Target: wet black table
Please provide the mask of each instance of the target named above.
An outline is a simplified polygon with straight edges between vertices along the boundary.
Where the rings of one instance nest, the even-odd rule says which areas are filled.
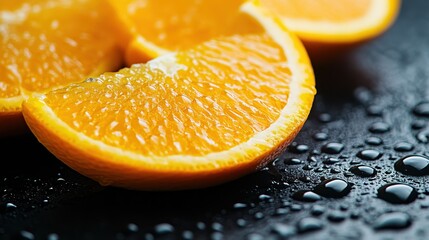
[[[427,176],[414,176],[408,174],[425,173],[429,169],[397,171],[394,164],[404,157],[415,154],[429,156],[429,104],[417,105],[429,99],[429,2],[425,0],[406,0],[403,4],[399,18],[393,27],[381,37],[365,45],[346,59],[324,67],[315,66],[318,92],[309,119],[291,147],[276,163],[261,171],[224,185],[202,190],[175,192],[137,192],[101,186],[68,168],[43,148],[31,134],[0,140],[1,157],[0,178],[0,239],[210,239],[429,239],[429,185]],[[327,185],[331,190],[319,191],[319,185],[330,179],[340,179]],[[300,190],[315,190],[323,197],[308,193],[299,196]],[[416,164],[411,160],[405,164]],[[388,185],[398,183],[407,185]]]

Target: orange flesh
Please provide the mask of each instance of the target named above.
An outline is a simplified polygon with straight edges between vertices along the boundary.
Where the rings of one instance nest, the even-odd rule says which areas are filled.
[[[43,92],[59,86],[63,86],[73,81],[82,80],[94,71],[105,58],[116,49],[113,34],[99,29],[105,27],[107,17],[107,13],[100,11],[92,11],[96,9],[102,9],[103,0],[71,0],[45,1],[32,1],[25,4],[21,1],[8,1],[4,6],[0,7],[0,42],[2,46],[0,53],[0,97],[9,97],[19,95],[19,88],[31,92]]]
[[[234,34],[245,34],[261,32],[260,28],[254,22],[250,17],[240,14],[239,8],[245,0],[232,0],[224,1],[220,5],[218,1],[210,0],[176,0],[173,5],[171,0],[111,0],[110,2],[121,16],[126,25],[125,27],[131,29],[133,35],[138,35],[143,37],[148,41],[162,48],[173,51],[187,49],[194,46],[199,43],[221,36],[228,36]]]
[[[3,62],[3,59],[0,59],[0,98],[9,98],[13,97],[20,96],[20,90],[18,84],[13,80],[14,78],[13,72],[12,72],[3,65],[1,65],[1,62]],[[6,75],[7,76],[2,76],[2,75]]]
[[[228,149],[246,141],[259,132],[269,127],[272,122],[276,121],[287,102],[288,98],[291,73],[283,52],[267,35],[247,35],[230,37],[221,44],[212,40],[185,54],[180,52],[175,56],[180,65],[170,65],[173,72],[166,74],[151,62],[146,65],[135,65],[115,73],[107,73],[79,85],[74,85],[48,93],[44,100],[60,119],[78,132],[107,144],[148,156],[192,155],[199,156]],[[231,59],[237,60],[231,64]]]
[[[262,3],[270,9],[277,11],[281,15],[289,18],[302,19],[313,21],[322,21],[343,22],[359,18],[367,13],[372,1],[375,0],[261,0]]]

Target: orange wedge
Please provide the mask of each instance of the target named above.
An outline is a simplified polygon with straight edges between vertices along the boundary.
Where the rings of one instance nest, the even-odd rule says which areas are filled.
[[[21,130],[25,129],[25,123],[22,118],[21,109],[22,101],[30,95],[44,92],[59,87],[65,86],[72,82],[81,81],[93,74],[97,75],[105,71],[117,70],[121,63],[121,54],[114,38],[115,34],[109,31],[103,31],[109,24],[106,20],[110,14],[101,0],[51,0],[29,1],[17,0],[15,1],[5,1],[0,4],[0,40],[2,44],[0,54],[0,136],[8,134],[14,134]]]
[[[145,64],[137,64],[119,71],[107,73],[70,86],[27,99],[23,105],[23,114],[28,125],[39,141],[58,158],[73,169],[105,185],[142,190],[172,190],[202,188],[227,182],[260,169],[284,150],[300,130],[307,118],[312,105],[315,93],[314,75],[307,54],[300,41],[284,27],[279,20],[250,1],[240,8],[259,23],[263,32],[252,34],[241,34],[213,39],[186,50],[164,55]]]
[[[211,39],[222,36],[229,36],[235,34],[242,34],[255,33],[262,30],[258,29],[259,25],[252,19],[243,14],[239,9],[245,0],[226,0],[222,1],[210,0],[180,0],[172,2],[171,0],[108,0],[117,16],[118,22],[118,29],[120,29],[124,48],[127,49],[126,58],[128,65],[135,63],[145,62],[153,58],[173,51],[184,50]]]
[[[311,0],[260,0],[261,5],[281,17],[284,24],[302,40],[313,61],[323,61],[337,56],[381,35],[393,24],[400,10],[401,0]]]

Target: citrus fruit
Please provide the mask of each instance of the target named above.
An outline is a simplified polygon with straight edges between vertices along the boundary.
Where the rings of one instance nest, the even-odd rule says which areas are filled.
[[[0,135],[12,134],[24,129],[25,123],[22,118],[21,109],[22,100],[30,95],[44,92],[76,81],[80,81],[93,74],[97,75],[107,70],[117,70],[121,63],[121,55],[113,33],[101,30],[109,24],[106,20],[110,14],[101,0],[67,0],[55,1],[51,0],[29,1],[18,0],[16,1],[5,1],[0,4],[0,41],[2,45],[0,53]]]
[[[381,35],[393,24],[400,10],[401,0],[317,0],[260,0],[261,5],[279,16],[287,27],[296,34],[303,42],[313,62],[320,62],[331,59]]]
[[[235,33],[255,33],[255,23],[250,19],[243,18],[238,10],[245,0],[216,1],[182,0],[172,2],[167,0],[108,0],[117,17],[118,29],[121,29],[122,42],[127,50],[126,59],[128,64],[143,62],[168,52],[186,49],[194,45],[218,36],[225,36]],[[313,62],[317,63],[329,61],[381,35],[393,24],[400,10],[401,0],[323,0],[319,1],[311,0],[259,0],[258,4],[280,17],[286,26],[298,36],[304,44]]]
[[[245,0],[226,0],[221,2],[213,0],[180,0],[176,1],[166,0],[108,0],[117,17],[118,29],[120,29],[124,48],[127,49],[126,60],[129,65],[146,61],[169,52],[187,49],[195,45],[219,36],[228,36],[234,34],[242,34],[260,32],[259,25],[251,18],[244,15],[239,9],[242,4]]]
[[[315,94],[314,74],[306,52],[298,38],[289,32],[279,20],[250,1],[240,8],[260,23],[263,32],[252,34],[239,34],[212,39],[185,50],[167,54],[143,64],[136,64],[116,72],[109,72],[69,86],[27,99],[23,104],[23,114],[28,125],[40,142],[59,159],[72,168],[104,185],[143,190],[176,190],[208,187],[236,179],[259,169],[278,156],[302,128],[309,114]]]

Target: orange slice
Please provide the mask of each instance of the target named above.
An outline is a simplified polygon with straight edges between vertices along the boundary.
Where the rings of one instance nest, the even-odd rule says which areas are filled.
[[[110,15],[102,0],[51,0],[29,1],[18,0],[14,1],[5,1],[0,4],[0,41],[2,45],[0,53],[0,135],[15,134],[25,126],[21,112],[21,106],[23,99],[29,95],[44,92],[58,87],[65,86],[72,82],[81,81],[93,74],[97,75],[107,70],[117,70],[121,63],[120,52],[114,39],[114,34],[108,30],[102,31],[109,25],[106,21]]]
[[[322,61],[336,56],[379,36],[387,30],[394,22],[400,10],[401,0],[395,0],[306,0],[260,0],[261,5],[281,17],[285,25],[299,37],[303,42],[313,61]]]
[[[165,55],[143,64],[137,64],[116,72],[106,73],[94,78],[26,100],[23,105],[23,114],[31,130],[43,145],[68,166],[104,185],[143,190],[171,190],[201,188],[220,184],[240,177],[261,168],[277,156],[293,139],[306,121],[313,102],[315,91],[314,75],[307,54],[300,41],[293,35],[275,18],[252,3],[246,3],[241,9],[258,21],[266,32],[217,38],[203,43],[187,50]]]
[[[126,60],[129,65],[146,61],[169,52],[187,49],[205,41],[222,36],[229,36],[235,34],[244,34],[260,32],[259,25],[252,19],[243,14],[239,9],[245,0],[226,0],[221,2],[213,0],[180,0],[176,1],[166,0],[108,0],[118,18],[118,29],[122,29],[122,41],[127,51]]]

